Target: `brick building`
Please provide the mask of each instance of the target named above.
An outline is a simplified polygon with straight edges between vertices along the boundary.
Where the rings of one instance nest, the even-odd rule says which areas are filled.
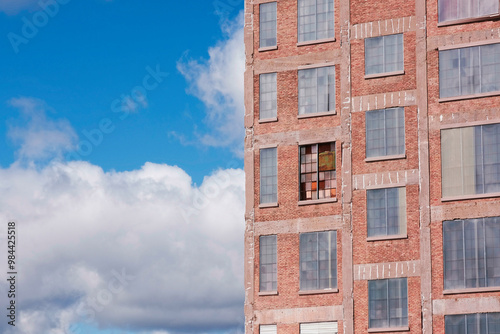
[[[408,332],[413,333],[500,333],[500,20],[498,0],[245,0],[245,45],[246,49],[245,106],[246,231],[245,236],[245,310],[247,334]]]

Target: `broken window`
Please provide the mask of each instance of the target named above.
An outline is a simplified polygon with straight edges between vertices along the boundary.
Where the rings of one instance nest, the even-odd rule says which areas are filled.
[[[300,200],[311,200],[331,198],[336,198],[336,163],[335,142],[325,143],[300,146]]]

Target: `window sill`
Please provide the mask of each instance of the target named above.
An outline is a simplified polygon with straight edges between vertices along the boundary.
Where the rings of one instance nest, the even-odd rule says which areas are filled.
[[[301,206],[318,204],[329,203],[333,203],[338,201],[337,198],[325,198],[327,199],[309,200],[303,200],[298,202],[298,205]]]
[[[336,287],[335,289],[331,289],[315,290],[303,290],[299,291],[299,295],[306,295],[323,294],[338,293],[339,290]]]
[[[441,27],[454,25],[471,23],[485,21],[485,20],[489,20],[496,19],[500,17],[500,13],[495,13],[497,14],[492,14],[484,16],[477,17],[471,18],[467,18],[455,20],[446,21],[438,23],[437,27]]]
[[[370,328],[368,329],[368,333],[387,332],[396,332],[409,331],[409,327],[407,326],[405,327],[401,327],[383,328]]]
[[[379,73],[366,75],[364,77],[365,79],[369,79],[386,77],[391,76],[404,75],[406,71],[402,70],[400,71],[396,71],[383,73]]]
[[[334,110],[332,111],[322,112],[306,114],[299,114],[297,117],[298,119],[309,118],[327,116],[336,115],[336,111]]]
[[[261,296],[267,296],[278,295],[278,291],[261,291],[263,292],[258,292],[258,295]]]
[[[259,204],[259,208],[266,208],[279,207],[279,205],[276,201],[275,203],[265,203]]]
[[[406,154],[401,154],[399,155],[392,155],[375,157],[365,158],[364,162],[373,162],[380,161],[393,160],[402,159],[406,159]]]
[[[468,95],[458,96],[443,98],[439,98],[438,101],[440,103],[454,101],[464,100],[469,99],[473,99],[487,97],[495,96],[500,95],[500,91],[496,91],[492,92],[483,93]]]
[[[272,117],[274,118],[259,119],[259,121],[257,122],[262,123],[277,122],[278,120],[278,118],[276,117]]]
[[[443,291],[443,295],[459,294],[472,293],[491,292],[496,292],[500,291],[500,287],[482,287],[480,288],[475,288],[455,289],[451,289],[445,290]]]
[[[322,39],[309,41],[299,42],[295,45],[299,46],[297,47],[304,46],[318,44],[331,42],[335,42],[336,40],[336,38],[325,38],[327,39]]]
[[[465,200],[478,199],[500,197],[500,193],[495,193],[480,194],[474,195],[468,195],[454,196],[440,198],[442,202],[455,201]]]
[[[383,236],[367,237],[366,241],[370,242],[377,241],[392,240],[403,239],[407,239],[409,235],[405,234],[401,234],[403,235],[393,235]]]
[[[262,47],[257,50],[260,52],[264,52],[269,51],[276,50],[278,49],[277,44],[276,46]]]

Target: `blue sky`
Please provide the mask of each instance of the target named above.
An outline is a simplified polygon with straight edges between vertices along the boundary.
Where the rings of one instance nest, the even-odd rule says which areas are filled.
[[[81,157],[108,170],[124,171],[139,168],[146,161],[182,166],[199,183],[205,175],[234,157],[237,143],[233,142],[222,146],[204,145],[200,137],[213,133],[214,125],[207,120],[207,106],[195,96],[194,91],[178,67],[194,60],[202,67],[209,60],[208,49],[229,38],[221,31],[220,20],[234,20],[244,3],[233,0],[215,2],[209,1],[169,2],[165,1],[99,0],[83,1],[73,0],[60,5],[57,14],[41,27],[34,26],[38,31],[34,37],[21,41],[13,37],[0,39],[0,71],[2,78],[0,82],[0,104],[5,121],[0,123],[0,136],[5,148],[0,157],[0,165],[6,167],[16,160],[16,145],[5,136],[9,125],[20,123],[18,110],[7,105],[7,101],[15,97],[30,97],[43,100],[51,109],[49,118],[68,120],[81,140],[86,140],[82,131],[96,129],[103,118],[111,119],[116,126],[112,134],[105,137],[100,145]],[[144,78],[148,73],[147,66],[167,75],[157,88],[147,91],[147,107],[139,104],[137,112],[131,113],[124,121],[118,117],[122,114],[113,112],[111,105],[114,100],[130,96],[134,87],[141,86]],[[9,32],[24,38],[23,32],[32,32],[24,21],[45,23],[36,15],[36,5],[18,13],[0,14],[0,27],[5,37]],[[221,8],[223,15],[216,15]]]
[[[241,333],[243,329],[243,234],[244,230],[243,115],[243,76],[244,58],[242,16],[243,0],[190,1],[72,0],[0,0],[0,248],[6,248],[6,223],[16,221],[20,243],[17,248],[19,279],[18,311],[16,328],[0,321],[0,332],[8,334],[106,334]],[[0,280],[0,295],[6,296],[7,283]],[[0,272],[6,272],[5,261],[1,261]],[[3,296],[0,305],[7,303]]]

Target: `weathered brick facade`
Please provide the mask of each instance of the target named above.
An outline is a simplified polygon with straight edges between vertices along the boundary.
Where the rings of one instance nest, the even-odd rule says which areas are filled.
[[[334,39],[300,44],[297,38],[298,0],[277,0],[277,46],[270,50],[259,50],[259,5],[273,0],[245,0],[245,36],[246,58],[245,87],[245,164],[247,188],[246,199],[245,268],[245,329],[247,334],[259,334],[259,325],[277,324],[278,334],[297,334],[301,323],[324,322],[338,322],[338,333],[369,333],[368,281],[378,279],[406,277],[408,286],[408,327],[397,330],[413,333],[445,333],[445,315],[485,312],[500,312],[500,287],[456,292],[443,290],[443,221],[451,220],[500,216],[500,194],[443,201],[441,178],[441,130],[445,128],[500,122],[500,92],[445,101],[439,99],[439,50],[453,45],[465,46],[477,43],[500,43],[500,22],[497,16],[448,24],[438,23],[438,0],[383,1],[349,0],[334,0]],[[300,291],[299,240],[301,233],[337,230],[337,289],[311,292]],[[335,141],[337,186],[335,199],[307,202],[299,201],[300,145]],[[392,187],[406,187],[406,234],[398,237],[369,239],[367,233],[367,190]],[[366,159],[366,111],[392,107],[404,107],[404,154],[397,157]],[[311,65],[335,67],[335,111],[328,113],[298,117],[298,71]],[[404,72],[370,77],[365,77],[365,39],[386,35],[403,34]],[[259,294],[259,237],[263,235],[277,235],[277,292]],[[278,201],[272,205],[260,205],[260,148],[277,147],[278,179]],[[277,72],[277,118],[259,121],[259,74]],[[384,332],[392,333],[389,327]]]

